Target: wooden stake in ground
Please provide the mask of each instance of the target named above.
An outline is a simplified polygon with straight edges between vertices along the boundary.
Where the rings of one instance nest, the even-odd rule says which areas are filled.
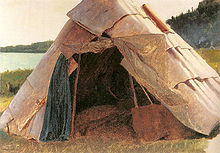
[[[75,117],[76,109],[76,96],[77,88],[78,80],[79,76],[80,68],[81,54],[79,54],[78,61],[78,66],[77,70],[76,75],[74,86],[74,91],[73,100],[73,104],[72,109],[73,107],[72,114],[71,120],[72,118],[71,123],[71,127],[70,138],[72,138],[73,140],[75,131],[74,126]]]

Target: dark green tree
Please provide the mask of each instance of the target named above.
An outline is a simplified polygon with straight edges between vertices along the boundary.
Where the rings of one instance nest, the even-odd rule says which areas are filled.
[[[194,10],[188,10],[188,12],[184,14],[182,12],[179,16],[173,17],[172,15],[171,19],[167,20],[167,22],[171,27],[173,29],[180,35],[191,45],[198,48],[204,47],[210,47],[213,43],[214,45],[216,44],[220,42],[220,41],[216,40],[217,38],[216,33],[220,27],[219,19],[220,17],[220,3],[215,1],[216,0],[203,0],[205,1],[200,2],[198,8]]]

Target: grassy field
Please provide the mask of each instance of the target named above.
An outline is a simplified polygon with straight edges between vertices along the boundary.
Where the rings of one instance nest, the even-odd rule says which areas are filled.
[[[77,139],[73,141],[64,142],[50,143],[43,143],[45,144],[34,142],[28,141],[19,137],[11,136],[9,137],[3,133],[0,133],[0,140],[1,144],[0,148],[0,152],[13,152],[26,153],[30,152],[55,153],[203,153],[206,148],[207,148],[208,144],[207,139],[203,138],[203,139],[179,140],[167,141],[147,142],[135,141],[131,141],[117,140],[109,138],[96,138],[86,137]]]
[[[6,97],[10,97],[16,94],[18,90],[25,80],[30,74],[33,71],[31,70],[19,70],[21,69],[14,71],[7,71],[5,72],[0,74],[1,78],[1,84],[0,95]]]
[[[14,71],[7,71],[3,73],[0,73],[1,80],[0,97],[0,112],[3,112],[7,107],[13,98],[14,96],[17,92],[25,80],[30,74],[33,71],[31,70],[19,70],[21,69]]]
[[[197,50],[197,52],[204,60],[205,58],[205,60],[212,68],[218,72],[219,75],[220,73],[220,50],[213,50],[203,49],[199,49],[201,50]]]
[[[0,112],[3,112],[8,106],[12,100],[13,99],[13,95],[12,97],[1,97],[0,100]]]
[[[144,152],[151,153],[188,153],[203,153],[208,145],[208,138],[192,139],[181,140],[165,141],[165,140],[154,142],[146,142],[138,140],[130,141],[121,140],[117,140],[109,138],[97,138],[85,137],[79,138],[73,141],[62,142],[54,143],[40,143],[29,141],[20,137],[11,135],[9,136],[4,133],[0,131],[0,153],[12,153],[16,152],[23,153],[33,152],[54,153],[59,153],[63,152],[66,153],[70,152],[74,153],[85,152],[95,152],[93,153],[102,152],[116,153],[120,152],[133,153],[140,153]],[[19,71],[7,72],[1,73],[1,88],[0,111],[0,115],[9,104],[15,94],[26,78],[33,70],[17,70]],[[220,51],[214,50],[208,50],[203,49],[197,51],[209,64],[212,67],[220,74]]]

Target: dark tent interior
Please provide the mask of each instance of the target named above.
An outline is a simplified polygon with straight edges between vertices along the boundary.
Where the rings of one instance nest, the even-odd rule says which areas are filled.
[[[120,65],[120,63],[123,57],[116,47],[112,47],[114,48],[107,49],[103,52],[98,54],[88,53],[82,54],[82,59],[80,63],[80,70],[78,83],[77,90],[77,98],[76,113],[80,112],[85,109],[89,108],[93,106],[104,105],[116,105],[123,108],[130,110],[133,106],[134,108],[133,95],[129,79],[129,75],[127,71]],[[134,85],[136,92],[139,106],[145,105],[150,103],[143,91],[137,82],[134,79]],[[76,71],[74,71],[70,76],[71,92],[73,96],[73,94]],[[149,93],[150,97],[154,103],[159,104],[159,102]],[[78,55],[76,54],[73,56],[76,61],[78,61]]]

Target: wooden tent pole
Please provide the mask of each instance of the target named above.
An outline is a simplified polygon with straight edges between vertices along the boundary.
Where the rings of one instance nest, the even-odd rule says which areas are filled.
[[[143,86],[141,85],[140,85],[142,89],[147,97],[151,104],[153,104],[153,103],[147,92],[145,90]]]
[[[78,66],[77,70],[76,75],[74,86],[74,91],[73,100],[73,104],[72,108],[73,108],[72,112],[71,123],[71,129],[70,136],[73,140],[75,131],[74,127],[74,125],[76,110],[76,99],[77,87],[79,75],[80,69],[81,55],[82,54],[79,54],[78,61]]]
[[[133,92],[134,100],[135,107],[138,108],[138,106],[136,94],[133,82],[133,79],[131,75],[129,73],[129,77],[131,86]],[[147,92],[145,90],[143,86],[141,85],[140,85],[146,96],[152,105],[153,103]]]
[[[154,13],[148,4],[144,4],[142,7],[145,12],[156,24],[156,25],[162,32],[167,33],[170,31],[171,31],[169,27]]]
[[[129,77],[130,83],[133,93],[134,102],[135,108],[138,108],[138,106],[136,94],[135,90],[132,76],[129,74]]]

